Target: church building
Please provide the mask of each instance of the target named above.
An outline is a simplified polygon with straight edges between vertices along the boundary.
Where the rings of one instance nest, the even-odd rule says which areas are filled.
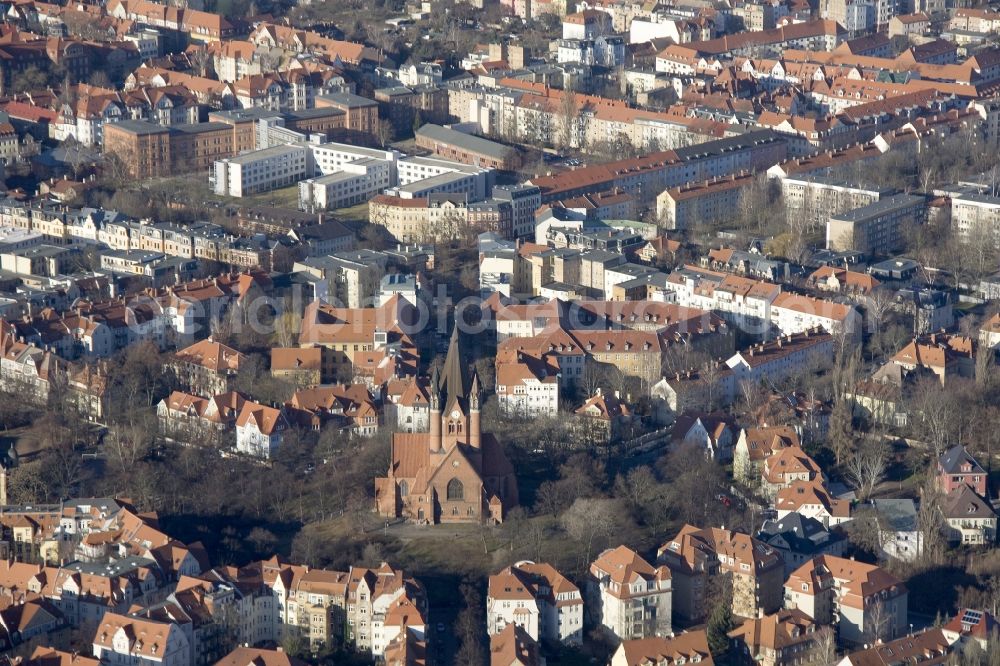
[[[473,372],[471,376],[461,356],[457,327],[453,332],[443,369],[434,371],[429,389],[429,433],[394,433],[392,444],[392,460],[386,477],[375,478],[376,506],[380,515],[387,518],[402,518],[420,524],[502,522],[505,513],[518,503],[518,490],[513,468],[496,438],[491,433],[480,433],[481,390],[478,376]]]

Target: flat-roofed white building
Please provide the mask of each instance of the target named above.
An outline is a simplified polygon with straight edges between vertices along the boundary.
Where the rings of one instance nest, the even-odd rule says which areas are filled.
[[[307,176],[311,170],[311,157],[308,147],[296,144],[276,146],[234,157],[216,161],[214,165],[214,190],[217,195],[224,196],[241,197],[293,185]]]

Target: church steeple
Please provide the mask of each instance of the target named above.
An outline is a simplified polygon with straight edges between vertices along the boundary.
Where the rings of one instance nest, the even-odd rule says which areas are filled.
[[[468,397],[470,385],[467,368],[463,361],[459,341],[458,324],[456,320],[453,330],[441,376],[439,390],[447,396],[447,401],[449,405],[457,398],[464,405],[464,401]]]
[[[429,390],[429,449],[433,452],[437,452],[441,450],[442,444],[442,433],[439,372],[436,367],[432,374],[431,383]]]

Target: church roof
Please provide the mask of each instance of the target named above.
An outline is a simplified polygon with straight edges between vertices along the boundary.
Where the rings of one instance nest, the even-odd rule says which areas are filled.
[[[456,398],[464,401],[470,394],[470,383],[468,373],[468,368],[463,361],[460,347],[458,326],[456,321],[452,334],[445,362],[439,379],[440,383],[438,390],[447,396],[449,403]]]

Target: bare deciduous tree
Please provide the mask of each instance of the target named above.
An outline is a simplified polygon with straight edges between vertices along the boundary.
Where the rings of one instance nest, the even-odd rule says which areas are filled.
[[[871,436],[864,439],[853,456],[849,456],[845,463],[845,475],[852,485],[856,488],[861,499],[867,499],[878,485],[885,477],[888,467],[888,461],[890,450],[888,443],[880,436]]]

